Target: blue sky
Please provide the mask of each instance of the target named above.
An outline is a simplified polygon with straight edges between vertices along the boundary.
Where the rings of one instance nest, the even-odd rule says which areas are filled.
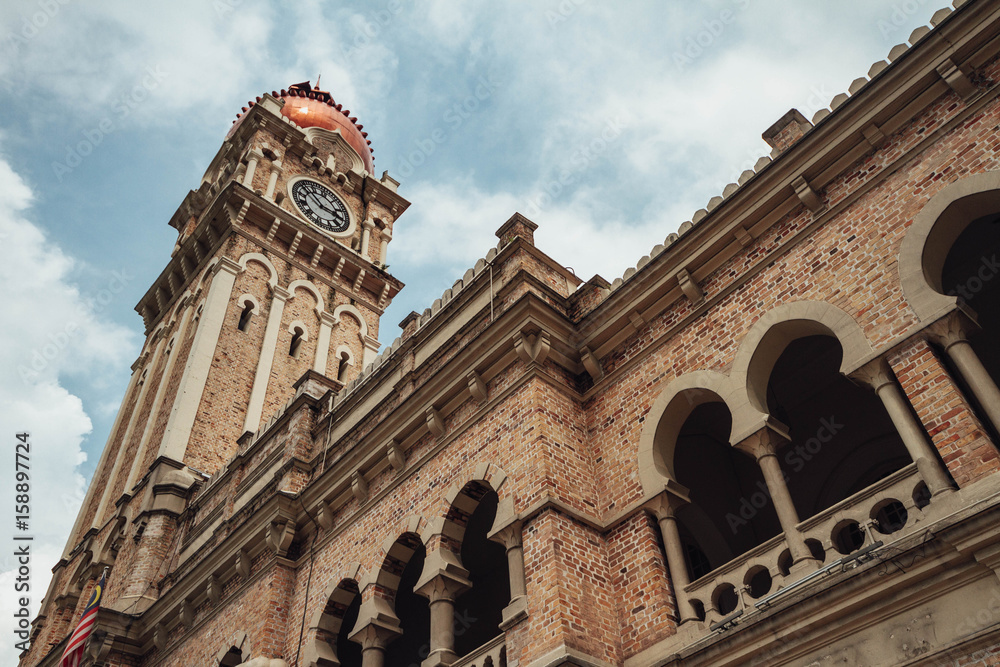
[[[811,117],[944,4],[922,0],[631,2],[572,0],[498,2],[448,0],[351,2],[207,0],[154,3],[59,0],[8,0],[0,6],[0,415],[3,438],[28,429],[35,441],[33,611],[37,609],[113,420],[142,341],[141,321],[132,308],[168,261],[176,234],[166,223],[187,192],[196,186],[239,109],[253,96],[322,74],[322,85],[361,120],[374,144],[377,174],[387,170],[402,182],[400,193],[414,203],[396,225],[388,259],[390,271],[408,285],[383,318],[380,339],[385,345],[398,335],[397,323],[411,310],[422,311],[496,242],[493,232],[516,210],[540,224],[535,243],[585,279],[597,273],[613,281],[769,150],[759,135],[792,106]],[[11,561],[1,556],[0,617],[10,619]],[[0,626],[0,662],[13,665],[11,634]],[[0,467],[0,494],[9,499],[13,475],[11,462]]]

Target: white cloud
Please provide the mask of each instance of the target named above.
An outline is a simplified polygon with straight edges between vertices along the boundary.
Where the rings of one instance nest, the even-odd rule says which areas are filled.
[[[33,192],[5,160],[0,158],[0,310],[4,315],[0,335],[0,416],[4,440],[12,441],[16,432],[30,432],[31,516],[28,534],[33,535],[31,570],[31,613],[36,614],[50,578],[50,570],[60,556],[85,492],[85,481],[78,468],[87,459],[80,445],[91,430],[91,422],[80,397],[69,392],[60,382],[68,374],[85,374],[97,381],[103,375],[120,372],[137,350],[137,342],[127,330],[101,320],[100,311],[115,294],[110,276],[106,294],[84,295],[70,281],[76,262],[64,253],[27,218]],[[14,610],[12,549],[5,548],[0,563],[0,618],[11,619]],[[10,631],[0,633],[0,664],[16,664],[18,656]],[[14,461],[4,467],[3,496],[8,508],[13,495]],[[4,536],[15,532],[10,514]]]
[[[0,35],[4,35],[4,57],[0,59],[0,78],[45,97],[49,103],[38,110],[41,116],[50,113],[84,122],[108,113],[124,118],[120,109],[128,109],[128,116],[142,123],[161,122],[178,110],[215,109],[247,95],[248,83],[267,61],[271,21],[269,5],[238,0],[179,0],[167,3],[102,2],[40,2],[28,0],[7,2],[0,18]],[[43,5],[53,8],[46,12],[39,8]]]

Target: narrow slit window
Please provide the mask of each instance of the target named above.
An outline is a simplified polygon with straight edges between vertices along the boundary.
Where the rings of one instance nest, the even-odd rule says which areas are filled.
[[[289,355],[297,358],[301,346],[303,335],[303,331],[297,327],[293,333],[290,344],[289,351]]]
[[[350,360],[349,356],[346,352],[342,352],[340,357],[337,375],[337,380],[341,382],[345,381],[348,368],[350,365]]]
[[[244,307],[240,316],[238,323],[238,331],[245,331],[249,325],[254,311],[254,304],[249,300],[244,303]]]

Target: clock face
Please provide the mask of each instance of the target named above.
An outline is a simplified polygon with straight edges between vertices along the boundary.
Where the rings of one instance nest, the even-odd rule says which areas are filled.
[[[291,192],[294,203],[311,222],[321,228],[336,233],[344,232],[350,227],[350,219],[346,206],[334,192],[320,183],[309,180],[299,180],[292,185]]]

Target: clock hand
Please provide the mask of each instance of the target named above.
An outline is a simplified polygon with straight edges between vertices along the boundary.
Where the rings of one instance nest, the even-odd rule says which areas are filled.
[[[311,198],[314,203],[314,208],[322,209],[327,212],[332,212],[331,210],[324,206],[318,196],[317,196],[311,192],[307,194],[307,199]]]

